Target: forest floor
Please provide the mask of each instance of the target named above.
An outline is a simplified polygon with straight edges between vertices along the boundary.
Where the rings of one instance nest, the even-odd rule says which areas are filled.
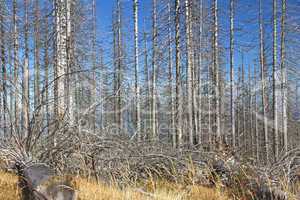
[[[237,195],[236,190],[242,189],[244,188],[225,188],[217,185],[213,187],[208,187],[197,185],[174,183],[166,181],[157,181],[149,180],[143,183],[138,183],[132,186],[123,186],[122,188],[115,185],[109,185],[81,178],[69,177],[63,177],[64,180],[68,179],[69,183],[76,191],[77,200],[247,200],[253,199],[248,191],[244,191],[247,195],[243,196]],[[20,189],[18,186],[18,176],[8,172],[0,172],[0,200],[21,200]],[[293,200],[299,200],[294,196],[287,198]]]
[[[114,186],[109,186],[105,184],[99,184],[95,182],[86,180],[87,179],[74,178],[72,182],[73,187],[77,190],[77,199],[80,200],[146,200],[150,199],[161,200],[227,200],[231,199],[226,192],[222,192],[218,189],[214,188],[210,188],[199,186],[185,186],[178,184],[171,183],[160,181],[162,182],[154,182],[156,183],[150,181],[141,188],[137,187],[126,187],[122,189],[118,187]],[[0,172],[0,200],[20,200],[20,190],[18,187],[18,177],[10,173]]]

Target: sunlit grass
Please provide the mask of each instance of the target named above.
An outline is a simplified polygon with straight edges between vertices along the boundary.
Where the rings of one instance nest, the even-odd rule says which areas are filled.
[[[198,186],[185,186],[164,181],[160,181],[152,184],[146,184],[145,187],[135,188],[129,187],[121,189],[115,186],[108,186],[104,184],[98,184],[91,182],[84,179],[74,179],[73,184],[78,192],[78,200],[145,200],[149,199],[164,200],[228,200],[230,199],[225,192],[221,192],[216,189],[209,188]]]
[[[77,200],[151,200],[215,200],[248,199],[249,195],[240,194],[232,189],[227,189],[217,186],[213,188],[196,185],[183,184],[179,183],[169,182],[165,180],[154,181],[150,179],[143,183],[139,183],[134,186],[129,186],[120,188],[116,185],[110,185],[102,183],[97,183],[94,181],[81,178],[76,178],[68,176],[68,177],[55,178],[50,180],[51,182],[57,179],[61,180],[64,179],[68,179],[68,183],[76,190],[77,196]],[[10,173],[2,172],[0,170],[0,200],[20,200],[20,191],[18,187],[18,177]],[[295,196],[291,194],[289,198],[294,200]]]
[[[74,178],[71,182],[72,186],[76,189],[77,193],[78,200],[146,200],[150,199],[161,200],[230,200],[225,193],[222,193],[216,189],[202,187],[200,186],[184,186],[179,184],[171,183],[165,181],[161,181],[150,184],[145,184],[140,187],[126,187],[122,189],[116,186],[112,185],[103,184],[99,184],[93,181],[88,181],[85,179],[78,178]],[[4,172],[0,172],[0,200],[20,200],[20,191],[17,186],[18,182],[18,177],[12,174]]]
[[[18,183],[18,177],[12,174],[3,172],[0,172],[0,199],[3,200],[16,200],[20,199],[20,190],[19,190],[17,185]]]

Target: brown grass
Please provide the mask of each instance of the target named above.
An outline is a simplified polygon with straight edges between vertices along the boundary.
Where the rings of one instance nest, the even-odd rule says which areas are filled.
[[[137,186],[129,186],[121,189],[115,185],[100,184],[80,178],[75,178],[70,176],[62,177],[55,177],[49,181],[63,181],[70,184],[76,189],[78,200],[151,200],[219,200],[242,199],[250,199],[249,195],[241,194],[233,189],[225,190],[217,187],[215,188],[211,188],[195,185],[188,185],[172,183],[164,180],[154,181],[150,179],[144,183],[137,184]],[[17,185],[18,181],[18,177],[10,173],[0,171],[0,200],[20,200],[20,191]],[[294,194],[299,192],[299,184],[294,189]],[[290,194],[290,199],[296,199],[300,197]],[[237,185],[237,188],[243,189],[242,187]],[[235,198],[229,196],[240,196]]]
[[[160,181],[149,185],[147,184],[143,187],[137,188],[129,187],[121,189],[115,186],[108,186],[104,184],[96,184],[88,181],[84,179],[73,179],[73,185],[78,192],[78,200],[146,200],[150,199],[161,200],[228,200],[230,199],[224,191],[223,193],[216,189],[209,188],[198,186],[193,186],[185,187],[181,185]]]
[[[122,189],[114,185],[100,184],[85,179],[77,178],[72,178],[71,181],[69,176],[70,184],[77,190],[78,200],[151,200],[220,200],[228,200],[233,199],[228,196],[231,196],[228,191],[224,191],[219,188],[210,188],[201,186],[193,185],[187,185],[172,183],[165,181],[156,181],[150,180],[145,183],[130,187],[126,187]],[[0,172],[0,200],[20,200],[20,192],[17,185],[18,181],[18,177],[10,173]]]
[[[20,199],[20,190],[19,190],[17,185],[18,181],[18,177],[12,174],[3,172],[0,171],[0,199],[3,200],[16,200]]]

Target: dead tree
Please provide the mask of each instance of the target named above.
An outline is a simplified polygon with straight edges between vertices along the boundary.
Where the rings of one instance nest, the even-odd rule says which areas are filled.
[[[181,89],[182,91],[181,84],[181,59],[180,44],[181,46],[180,39],[181,41],[180,32],[180,0],[175,0],[175,55],[176,75],[176,97],[175,101],[176,107],[175,105],[176,113],[176,125],[177,123],[176,131],[176,139],[177,137],[176,145],[180,147],[182,144],[182,104]],[[173,138],[173,146],[175,142],[174,143],[175,138]]]
[[[138,140],[142,139],[141,138],[141,122],[140,103],[140,95],[139,76],[139,42],[138,23],[138,4],[139,4],[138,0],[133,0],[134,6],[134,51],[135,71],[135,100],[136,106],[135,110],[136,124],[136,129]]]
[[[262,107],[263,107],[262,111],[263,123],[264,143],[264,148],[265,162],[268,163],[269,163],[269,142],[268,127],[267,108],[268,104],[267,106],[266,92],[266,88],[265,83],[266,85],[265,74],[265,65],[264,46],[264,34],[263,21],[262,4],[262,0],[260,0],[259,3],[259,29],[260,29],[259,33],[260,43],[259,41],[260,49],[260,63],[261,83],[261,89]]]

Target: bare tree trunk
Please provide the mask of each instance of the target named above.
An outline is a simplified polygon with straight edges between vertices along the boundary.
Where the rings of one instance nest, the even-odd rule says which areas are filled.
[[[234,149],[236,146],[235,121],[235,107],[233,98],[234,96],[234,54],[234,0],[231,0],[230,3],[230,110],[231,115],[230,117],[231,127],[232,145]]]
[[[48,17],[46,17],[45,20],[45,24],[44,49],[44,68],[45,72],[44,77],[45,75],[44,81],[44,85],[45,95],[44,100],[46,104],[45,107],[45,112],[47,128],[47,132],[49,135],[49,123],[50,119],[49,118],[50,114],[49,105],[49,68],[49,36],[48,21]]]
[[[113,13],[113,23],[112,27],[113,37],[113,63],[114,67],[113,82],[113,90],[115,97],[113,100],[114,113],[113,114],[114,123],[118,124],[118,106],[117,102],[118,86],[118,78],[117,80],[118,74],[118,66],[117,68],[118,61],[119,57],[118,59],[117,40],[117,30],[116,30],[118,27],[117,22],[115,18],[115,16]]]
[[[273,137],[274,142],[273,146],[274,150],[274,155],[275,161],[277,161],[279,152],[279,148],[278,129],[279,129],[278,124],[278,102],[277,83],[277,77],[276,73],[277,67],[277,0],[273,0],[273,76],[272,74],[273,82],[273,124],[274,128]]]
[[[181,84],[181,62],[180,43],[180,0],[175,0],[175,49],[176,53],[175,57],[176,63],[176,100],[175,98],[176,104],[176,122],[177,126],[176,128],[177,144],[179,148],[182,146],[182,110],[181,89],[182,91]],[[173,146],[175,147],[176,144],[174,144],[175,138],[173,138]]]
[[[171,116],[169,133],[171,130],[172,135],[172,139],[175,139],[175,141],[172,140],[173,146],[176,146],[176,134],[174,137],[175,131],[175,120],[174,101],[173,82],[173,61],[172,57],[173,53],[172,48],[172,43],[171,24],[172,26],[171,17],[171,6],[169,1],[168,6],[168,80],[169,90],[170,106]]]
[[[28,0],[24,0],[24,10],[25,18],[24,37],[25,48],[24,53],[25,55],[24,59],[23,74],[23,78],[22,89],[23,87],[22,95],[23,93],[22,100],[22,104],[23,122],[23,127],[25,136],[27,141],[26,145],[26,149],[30,147],[31,139],[31,134],[29,130],[29,54],[28,39],[29,31],[28,12]]]
[[[135,110],[136,124],[136,128],[138,140],[141,140],[141,123],[140,104],[140,94],[139,75],[139,45],[138,22],[138,4],[139,4],[138,0],[133,0],[134,6],[134,43],[135,48],[134,46],[135,68],[135,98],[136,106]]]
[[[3,114],[3,130],[4,134],[7,134],[7,110],[8,112],[7,103],[7,74],[6,70],[7,66],[6,65],[5,46],[5,34],[4,23],[5,23],[4,18],[5,14],[4,11],[4,7],[0,8],[0,34],[1,52],[1,59],[2,77],[2,102],[3,110],[2,108]]]
[[[99,67],[102,72],[102,75],[100,75],[99,86],[99,88],[102,88],[102,91],[100,91],[100,99],[103,100],[104,100],[106,93],[106,89],[105,82],[104,80],[106,75],[104,74],[108,71],[107,70],[105,67],[103,60],[103,50],[104,49],[100,48],[99,53]],[[100,106],[100,128],[102,129],[104,128],[106,123],[105,108],[105,102],[102,102]]]
[[[260,141],[259,138],[259,126],[258,122],[259,123],[257,115],[258,113],[258,106],[257,97],[257,93],[258,92],[254,91],[254,96],[255,112],[255,126],[254,130],[255,132],[254,134],[256,139],[255,144],[255,148],[256,160],[258,164],[259,162],[259,158],[260,160],[259,154],[260,150],[259,146],[260,148],[259,141]],[[257,75],[257,68],[258,67],[254,66],[254,82],[255,84],[258,80]]]
[[[249,102],[248,113],[249,125],[250,143],[250,152],[253,158],[255,157],[254,145],[254,141],[255,137],[253,133],[253,117],[252,108],[253,104],[252,83],[251,71],[251,67],[249,64],[248,69],[248,92]]]
[[[243,142],[242,145],[242,149],[244,149],[246,153],[247,151],[247,137],[246,116],[246,93],[245,76],[245,72],[244,59],[244,55],[242,52],[242,77],[241,86],[242,84],[241,91],[241,99],[242,117],[243,122],[242,127],[243,127],[242,130],[241,141]]]
[[[96,68],[96,1],[94,0],[92,2],[93,27],[92,46],[92,84],[92,95],[93,103],[96,103],[97,96],[96,92],[97,93]],[[96,130],[96,105],[94,109],[93,107],[92,118],[92,129],[95,134]]]
[[[208,86],[208,118],[208,147],[211,148],[212,142],[212,99],[211,99],[213,95],[212,90],[213,78],[211,74],[214,72],[212,72],[213,70],[211,65],[209,66],[208,67],[208,72],[207,76]]]
[[[264,34],[263,23],[262,4],[262,0],[260,0],[259,3],[259,17],[260,37],[260,57],[261,77],[261,90],[263,113],[262,111],[263,122],[264,142],[264,149],[265,159],[265,163],[269,164],[269,147],[268,128],[267,109],[267,104],[265,90],[265,71],[264,51]]]
[[[200,14],[200,28],[199,33],[200,31],[199,38],[199,44],[200,48],[199,59],[198,78],[198,117],[198,144],[200,144],[200,146],[203,142],[202,135],[203,137],[202,126],[202,64],[203,56],[201,48],[202,47],[203,27],[204,22],[203,21],[204,10],[203,7],[203,0],[200,0],[200,9],[199,9],[201,13]]]
[[[67,14],[66,9],[67,9],[66,5],[65,0],[56,0],[55,10],[56,14],[56,67],[55,65],[56,71],[56,81],[55,81],[57,85],[55,94],[56,94],[55,100],[56,104],[56,116],[59,120],[63,118],[65,113],[65,78],[65,70],[67,70]]]
[[[147,34],[144,30],[143,38],[144,42],[144,68],[146,84],[147,92],[146,105],[145,105],[149,110],[145,113],[151,113],[150,97],[151,95],[151,85],[150,72],[148,62],[148,49],[147,38]],[[148,123],[149,122],[145,122],[147,127],[150,126]],[[150,138],[152,137],[149,135],[145,135]]]
[[[17,1],[15,0],[13,2],[13,31],[14,29],[13,38],[13,55],[14,75],[14,85],[15,89],[14,94],[14,118],[15,129],[18,134],[19,132],[19,112],[20,114],[19,105],[19,86],[18,82],[19,72],[19,50],[18,33],[17,14]]]
[[[39,0],[35,0],[35,8],[34,31],[34,41],[35,45],[34,50],[34,108],[37,109],[37,108],[40,103],[40,36],[39,32],[40,26],[39,28],[40,15]]]
[[[122,120],[122,96],[121,87],[122,83],[121,83],[123,59],[122,40],[122,35],[121,31],[122,27],[121,20],[121,4],[120,0],[118,0],[117,3],[117,25],[118,23],[117,30],[117,95],[117,123],[119,127],[120,128],[121,128],[123,123]]]
[[[193,80],[192,75],[193,77],[192,54],[193,56],[192,49],[191,27],[190,4],[191,3],[189,0],[185,0],[185,8],[186,30],[187,60],[187,108],[188,106],[187,110],[188,114],[187,117],[188,125],[187,129],[188,128],[189,143],[192,147],[193,143],[193,104],[192,106],[193,101],[192,96]]]
[[[238,68],[238,72],[237,77],[238,77],[237,90],[237,97],[236,102],[237,100],[236,106],[237,104],[236,115],[237,122],[236,125],[236,139],[236,147],[237,147],[239,151],[241,147],[240,142],[241,139],[240,138],[242,128],[241,121],[241,112],[240,114],[241,108],[241,72],[242,74],[240,65]]]
[[[157,0],[153,0],[152,2],[153,6],[152,21],[152,33],[153,31],[152,38],[153,53],[152,58],[152,95],[151,93],[152,99],[152,112],[151,110],[152,116],[152,120],[151,118],[152,126],[152,139],[156,139],[157,135],[157,118],[156,114],[157,110],[156,96],[156,81],[157,59]]]
[[[14,115],[13,117],[14,111],[14,100],[13,87],[9,87],[9,109],[8,113],[9,119],[10,135],[14,135],[12,134],[15,133],[15,127],[13,121],[14,123]],[[13,40],[10,40],[8,46],[7,45],[8,51],[8,62],[7,68],[9,65],[9,76],[8,74],[9,79],[9,83],[12,84],[13,82],[13,76],[14,76],[13,72],[12,55],[12,49],[13,45],[11,45],[13,42]]]
[[[66,25],[66,36],[67,38],[66,43],[67,65],[65,69],[65,78],[64,82],[65,86],[65,97],[64,99],[65,103],[66,111],[68,114],[70,124],[73,125],[75,121],[74,112],[76,105],[74,102],[75,96],[74,98],[75,94],[76,87],[72,87],[74,76],[72,67],[74,66],[74,39],[73,34],[74,36],[73,29],[72,21],[73,11],[73,0],[66,0],[66,16],[67,20]]]
[[[281,45],[280,49],[281,53],[281,64],[280,62],[281,68],[281,72],[282,77],[281,79],[282,81],[281,86],[282,104],[283,128],[283,140],[284,152],[286,153],[288,150],[288,123],[287,104],[287,69],[285,63],[285,36],[286,24],[285,26],[286,20],[286,0],[282,0],[282,7],[281,26]]]
[[[214,27],[213,34],[213,48],[214,46],[213,53],[214,57],[213,58],[213,62],[215,77],[215,81],[214,85],[215,89],[216,109],[216,130],[217,140],[220,140],[221,136],[221,129],[220,131],[221,125],[221,121],[220,102],[220,88],[219,83],[220,85],[219,72],[219,58],[218,53],[219,55],[218,40],[218,0],[214,0],[213,3],[213,29]]]

